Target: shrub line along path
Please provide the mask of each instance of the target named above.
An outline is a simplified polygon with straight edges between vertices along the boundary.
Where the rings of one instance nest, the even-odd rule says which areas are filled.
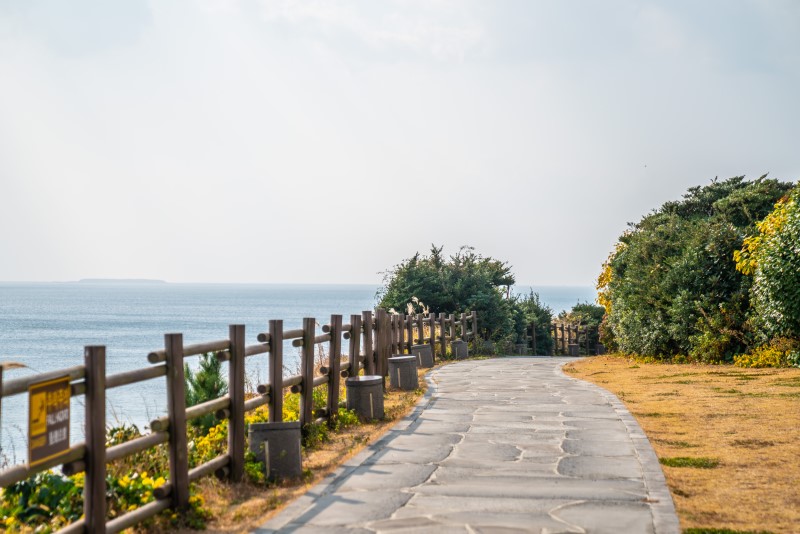
[[[614,395],[594,385],[563,375],[560,367],[574,358],[511,357],[485,360],[468,360],[439,368],[428,374],[429,390],[412,413],[379,439],[254,532],[438,532],[644,533],[667,534],[679,532],[678,519],[656,455],[633,416]]]

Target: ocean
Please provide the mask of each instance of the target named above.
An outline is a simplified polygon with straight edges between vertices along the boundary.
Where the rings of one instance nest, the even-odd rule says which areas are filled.
[[[108,374],[150,366],[145,357],[150,351],[163,348],[164,333],[183,332],[185,344],[228,338],[228,324],[245,324],[247,344],[254,344],[258,333],[268,331],[268,319],[284,319],[284,329],[300,328],[304,317],[314,317],[320,325],[327,323],[331,314],[342,314],[346,323],[351,315],[375,308],[377,285],[190,284],[95,281],[66,283],[0,283],[0,360],[22,363],[26,368],[4,371],[3,380],[82,364],[84,345],[106,345]],[[108,425],[134,424],[143,430],[151,419],[165,414],[165,386],[163,378],[108,390]],[[18,463],[26,460],[27,432],[27,395],[18,395],[3,400],[0,410],[0,462]],[[555,312],[571,308],[577,302],[594,302],[594,288],[582,286],[517,286],[512,289],[517,294],[526,294],[531,290],[539,293],[541,300]],[[84,439],[82,398],[78,397],[72,403],[70,442],[75,443]],[[265,382],[268,370],[265,357],[255,356],[247,359],[248,381],[253,385]],[[294,374],[298,368],[298,351],[287,344],[285,354],[286,373]],[[189,358],[190,367],[196,365],[197,358]]]

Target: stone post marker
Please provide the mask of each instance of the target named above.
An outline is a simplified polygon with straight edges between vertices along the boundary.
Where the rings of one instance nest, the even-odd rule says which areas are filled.
[[[468,359],[468,343],[462,340],[458,340],[451,343],[451,352],[454,359],[459,360]]]
[[[301,427],[299,421],[287,422],[252,423],[249,428],[250,443],[249,448],[256,455],[256,459],[264,464],[267,479],[273,481],[281,479],[299,478],[302,474],[301,453]]]
[[[426,344],[420,345],[413,345],[411,349],[411,353],[417,357],[418,366],[425,368],[430,368],[434,366],[433,356],[431,350],[430,345]]]
[[[417,371],[417,356],[411,355],[396,355],[388,359],[389,364],[390,386],[408,391],[416,389],[419,385]]]
[[[360,418],[369,420],[376,419],[382,419],[384,415],[383,382],[383,377],[376,375],[348,377],[345,382],[346,388],[346,406],[348,410],[353,410]]]

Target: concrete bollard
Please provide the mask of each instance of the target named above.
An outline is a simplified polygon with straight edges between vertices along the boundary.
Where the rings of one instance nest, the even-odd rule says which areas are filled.
[[[451,343],[451,352],[453,359],[458,360],[468,359],[468,345],[466,341],[460,340],[456,340]]]
[[[374,375],[348,377],[345,382],[346,390],[346,406],[348,410],[353,410],[360,418],[370,420],[384,418],[383,377]]]
[[[264,464],[266,478],[272,481],[283,479],[299,478],[302,474],[301,449],[301,429],[299,420],[292,422],[280,422],[252,423],[249,427],[249,450],[255,454],[257,460]]]
[[[568,352],[569,356],[573,356],[575,357],[579,356],[579,345],[573,343],[568,345]]]
[[[418,381],[417,366],[417,357],[413,355],[395,355],[388,359],[390,382],[390,386],[408,391],[416,389],[419,385]]]
[[[422,345],[413,345],[411,349],[412,354],[417,357],[417,362],[419,367],[424,368],[430,368],[434,366],[434,361],[432,352],[430,344],[424,344]]]

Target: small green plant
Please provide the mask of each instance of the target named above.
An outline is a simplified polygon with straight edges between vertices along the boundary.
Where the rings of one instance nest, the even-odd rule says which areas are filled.
[[[207,353],[201,355],[199,369],[193,373],[187,364],[184,364],[184,369],[186,389],[186,400],[187,406],[193,406],[203,402],[221,397],[227,393],[228,389],[227,383],[222,376],[221,363],[213,354]],[[215,414],[208,414],[190,421],[191,425],[206,432],[217,423]]]
[[[302,430],[302,445],[305,449],[309,449],[311,450],[319,448],[324,443],[330,441],[330,430],[328,426],[324,421],[320,423],[310,423],[305,425]]]
[[[714,458],[704,457],[672,457],[670,458],[660,458],[659,462],[663,465],[670,467],[684,467],[706,469],[716,468],[719,464],[719,460]]]
[[[245,475],[248,481],[257,485],[262,485],[266,483],[265,470],[264,462],[257,461],[255,453],[248,450],[245,456],[245,466],[244,464]]]
[[[6,530],[12,532],[19,530],[22,526],[35,527],[42,525],[51,529],[58,529],[80,518],[83,512],[83,474],[73,477],[66,477],[50,471],[38,473],[32,477],[3,489],[0,501],[0,512]]]
[[[335,427],[335,431],[339,431],[360,424],[360,420],[354,410],[348,410],[344,407],[340,406],[338,410],[338,415],[336,419]]]

